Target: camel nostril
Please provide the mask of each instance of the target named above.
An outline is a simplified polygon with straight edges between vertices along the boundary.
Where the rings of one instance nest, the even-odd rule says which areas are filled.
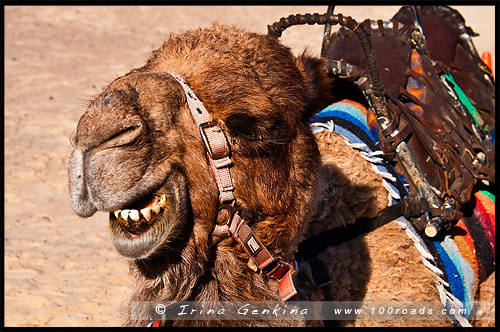
[[[103,141],[102,145],[106,147],[114,147],[121,146],[132,143],[139,137],[144,130],[144,124],[140,122],[136,122],[128,125],[123,126],[121,130],[107,139]]]
[[[131,115],[126,114],[122,115],[118,115],[112,120],[103,120],[104,114],[100,110],[96,111],[91,111],[83,115],[79,122],[76,132],[71,135],[70,140],[75,148],[80,148],[86,151],[90,151],[95,148],[110,148],[133,143],[146,130],[147,126],[141,117],[137,114]]]

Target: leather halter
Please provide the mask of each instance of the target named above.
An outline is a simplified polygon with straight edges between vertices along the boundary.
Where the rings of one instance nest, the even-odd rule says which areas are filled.
[[[233,192],[234,187],[230,171],[231,162],[230,157],[230,147],[223,131],[210,117],[208,112],[202,103],[182,79],[175,75],[171,74],[181,85],[185,93],[189,109],[198,128],[207,152],[207,157],[217,183],[219,194],[219,206],[217,216],[222,209],[230,213],[226,225],[216,225],[211,235],[212,246],[223,238],[231,237],[239,244],[250,257],[249,266],[256,272],[263,273],[267,276],[278,280],[281,299],[285,301],[297,294],[291,278],[296,269],[296,263],[292,264],[282,261],[280,257],[276,257],[271,254],[248,225],[240,216],[235,206],[236,200]]]

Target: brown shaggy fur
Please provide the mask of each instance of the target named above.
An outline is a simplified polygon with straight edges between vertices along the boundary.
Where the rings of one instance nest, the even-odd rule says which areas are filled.
[[[218,193],[197,128],[194,124],[182,89],[169,73],[177,74],[187,83],[225,133],[231,147],[232,173],[238,210],[271,253],[292,261],[299,242],[324,230],[354,222],[358,218],[375,216],[387,205],[388,196],[379,177],[364,160],[337,135],[328,133],[313,135],[305,120],[332,101],[330,80],[322,70],[323,61],[304,54],[297,58],[274,38],[247,32],[236,28],[216,25],[210,28],[188,31],[180,35],[172,35],[152,56],[145,65],[115,80],[91,104],[80,120],[72,141],[75,148],[69,163],[70,191],[74,210],[81,216],[91,216],[96,210],[111,211],[135,206],[155,192],[169,193],[169,208],[159,216],[152,227],[137,239],[132,239],[110,218],[110,225],[118,251],[132,259],[130,266],[137,285],[130,301],[279,301],[277,282],[247,268],[248,256],[229,238],[212,247],[209,241],[217,216]],[[432,276],[420,261],[420,255],[397,225],[389,224],[368,235],[328,249],[317,257],[335,282],[319,289],[314,286],[308,262],[303,262],[294,278],[300,300],[384,301],[391,300],[437,301],[438,297]],[[302,325],[301,321],[206,321],[170,321],[171,326]],[[124,325],[146,324],[130,319],[130,305],[124,307]],[[356,321],[347,323],[357,325],[375,324],[392,325],[401,323]],[[143,318],[148,314],[138,309]],[[441,322],[427,322],[434,326]]]

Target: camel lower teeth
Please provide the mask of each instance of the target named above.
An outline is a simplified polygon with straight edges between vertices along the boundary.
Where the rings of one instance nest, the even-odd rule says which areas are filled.
[[[144,208],[146,209],[141,209],[140,213],[143,215],[146,220],[146,221],[150,221],[151,219],[151,209],[149,208]]]
[[[132,220],[137,222],[138,221],[140,220],[139,211],[135,210],[131,210],[129,214],[129,216]]]
[[[130,211],[129,209],[125,209],[121,211],[121,216],[123,220],[128,220],[128,216]]]
[[[113,213],[116,219],[121,219],[125,221],[129,221],[129,217],[132,221],[138,222],[141,218],[141,215],[146,221],[150,221],[152,217],[152,212],[154,212],[156,216],[157,215],[159,214],[162,209],[160,206],[157,206],[153,208],[148,207],[148,208],[141,209],[140,211],[133,209],[116,210]]]
[[[144,208],[139,211],[135,209],[129,209],[117,210],[113,212],[116,219],[121,219],[125,221],[129,221],[129,219],[135,222],[139,222],[142,216],[148,223],[153,216],[153,214],[158,215],[167,205],[167,199],[164,193],[158,203],[155,207],[148,207]]]

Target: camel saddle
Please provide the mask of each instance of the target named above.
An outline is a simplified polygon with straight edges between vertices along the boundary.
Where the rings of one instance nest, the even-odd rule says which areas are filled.
[[[476,35],[457,11],[445,6],[404,6],[390,21],[366,20],[360,24],[369,36],[379,73],[385,89],[384,94],[390,123],[382,129],[376,120],[371,129],[378,137],[380,146],[386,157],[409,180],[410,194],[418,194],[418,187],[412,177],[402,165],[396,151],[401,142],[405,143],[414,162],[418,166],[431,189],[441,201],[440,214],[449,229],[461,216],[460,208],[472,199],[474,187],[480,181],[490,184],[495,183],[495,88],[492,72],[480,59],[470,37]],[[376,106],[370,102],[371,86],[359,83],[363,77],[368,78],[366,56],[355,33],[350,28],[342,27],[323,41],[322,55],[328,62],[330,71],[337,79],[334,88],[343,98],[347,97],[376,110]]]

